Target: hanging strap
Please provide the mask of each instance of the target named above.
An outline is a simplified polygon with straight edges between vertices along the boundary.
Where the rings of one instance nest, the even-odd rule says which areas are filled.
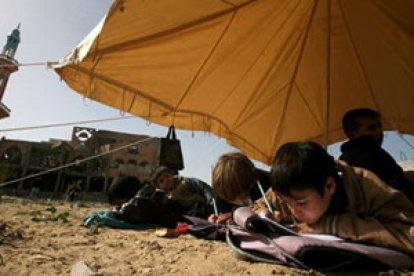
[[[172,124],[169,128],[166,138],[170,140],[177,140],[177,138],[175,130],[175,126],[173,125]]]

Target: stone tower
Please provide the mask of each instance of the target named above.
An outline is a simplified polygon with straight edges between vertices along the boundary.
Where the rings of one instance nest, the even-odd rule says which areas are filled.
[[[0,55],[0,119],[6,117],[10,116],[10,110],[1,102],[5,91],[10,74],[18,70],[18,63],[14,57],[16,53],[18,46],[20,42],[20,22],[16,29],[13,30],[10,35],[7,36],[7,41],[3,48],[3,49]]]

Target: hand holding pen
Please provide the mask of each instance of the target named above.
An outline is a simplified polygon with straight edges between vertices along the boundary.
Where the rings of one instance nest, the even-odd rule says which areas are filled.
[[[278,222],[280,222],[281,221],[283,217],[281,212],[279,211],[274,211],[268,199],[267,198],[265,193],[260,183],[258,181],[257,183],[258,187],[261,193],[265,204],[267,209],[263,208],[260,210],[259,215],[260,216],[262,216],[273,219]]]
[[[232,213],[219,213],[217,205],[215,200],[213,197],[212,202],[212,203],[214,210],[214,214],[210,215],[208,219],[208,221],[209,221],[216,224],[223,223],[224,223],[232,219]]]

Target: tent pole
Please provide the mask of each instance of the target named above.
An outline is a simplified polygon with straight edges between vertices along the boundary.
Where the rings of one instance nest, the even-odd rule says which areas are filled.
[[[326,104],[324,113],[324,126],[323,143],[323,147],[327,150],[329,143],[330,121],[330,105],[331,97],[330,93],[331,87],[331,0],[327,0],[327,38],[326,42],[327,52],[327,59],[326,68],[327,72],[326,77]]]

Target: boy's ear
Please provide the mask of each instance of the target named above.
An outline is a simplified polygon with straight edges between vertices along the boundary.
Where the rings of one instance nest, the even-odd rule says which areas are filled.
[[[325,193],[329,194],[328,195],[332,196],[334,195],[336,190],[337,184],[334,178],[332,177],[328,177],[326,181],[325,188]]]
[[[346,132],[346,134],[349,139],[353,139],[357,137],[357,132],[355,131],[350,131]]]

